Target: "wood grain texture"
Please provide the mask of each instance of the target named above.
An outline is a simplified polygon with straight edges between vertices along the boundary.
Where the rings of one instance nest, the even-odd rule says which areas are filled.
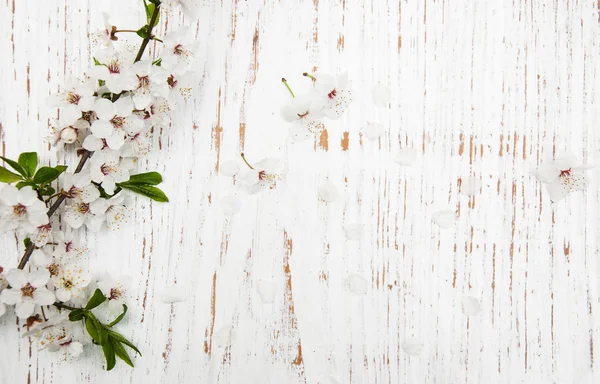
[[[134,370],[119,364],[115,372],[105,373],[100,352],[87,352],[77,364],[34,348],[12,316],[0,319],[0,383],[77,383],[81,382],[314,383],[367,383],[597,383],[600,328],[598,309],[600,265],[598,169],[592,170],[589,189],[554,205],[530,172],[543,160],[571,151],[586,162],[598,161],[600,114],[600,2],[593,0],[425,0],[421,1],[295,0],[204,0],[197,23],[176,11],[162,16],[158,35],[186,23],[195,29],[203,59],[190,98],[175,109],[172,126],[158,133],[156,150],[140,167],[163,173],[170,204],[155,204],[139,198],[129,225],[118,232],[85,233],[91,271],[131,274],[133,300],[128,323],[121,328],[142,349]],[[134,27],[144,19],[138,1],[3,0],[0,4],[0,151],[10,157],[27,150],[37,150],[47,164],[55,155],[43,142],[49,117],[56,114],[44,106],[46,96],[72,75],[81,75],[91,61],[90,34],[101,25],[101,11],[108,11],[117,27]],[[326,122],[326,130],[306,142],[292,145],[278,109],[288,97],[280,81],[285,76],[296,91],[310,86],[300,73],[313,70],[334,72],[347,69],[356,92],[356,102],[343,120]],[[271,155],[286,160],[287,173],[274,189],[257,196],[242,196],[242,209],[235,217],[224,218],[220,209],[220,198],[237,190],[232,179],[218,175],[219,163],[237,157],[242,150],[252,162]],[[22,247],[13,235],[2,235],[0,261],[5,268],[17,264]],[[433,211],[450,206],[460,215],[455,228],[442,231],[430,221]],[[187,302],[169,305],[159,300],[161,290],[176,282],[188,287]],[[416,148],[423,154],[415,168],[399,168],[392,160],[400,147]],[[379,81],[391,86],[392,107],[376,108],[371,101],[370,88]],[[343,198],[330,204],[317,200],[317,186],[328,178],[337,186]],[[272,281],[277,290],[274,304],[262,304],[255,287],[260,278]],[[462,180],[471,175],[482,180],[482,193],[472,198],[459,194]],[[483,312],[469,319],[462,313],[461,300],[465,294],[479,298]],[[420,338],[426,346],[421,357],[409,357],[400,346],[406,337]],[[345,280],[355,272],[369,281],[366,295],[349,293]],[[387,133],[374,142],[361,133],[369,120],[383,123]],[[346,241],[342,226],[352,221],[364,226],[360,241]]]

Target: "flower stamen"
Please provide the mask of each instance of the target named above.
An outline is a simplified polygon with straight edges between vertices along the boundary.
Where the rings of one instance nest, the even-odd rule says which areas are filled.
[[[33,293],[35,292],[36,288],[30,285],[32,284],[28,283],[26,285],[21,288],[22,295],[25,296],[29,297],[33,297]]]

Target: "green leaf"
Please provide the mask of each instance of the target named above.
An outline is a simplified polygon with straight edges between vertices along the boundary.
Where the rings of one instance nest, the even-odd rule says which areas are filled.
[[[40,189],[40,194],[43,196],[50,196],[55,194],[56,192],[56,190],[52,187],[48,185]]]
[[[100,289],[96,289],[93,295],[89,300],[85,307],[85,310],[90,310],[97,307],[105,301],[106,301],[106,298]]]
[[[137,35],[145,39],[148,38],[149,38],[147,30],[148,26],[149,25],[145,25],[138,30],[136,32]]]
[[[58,166],[53,167],[61,173],[65,172],[67,170],[68,166],[62,165],[56,165]]]
[[[123,305],[123,312],[114,320],[109,324],[108,323],[108,327],[112,327],[117,324],[123,319],[127,312],[128,308],[124,303]]]
[[[32,177],[36,170],[38,162],[38,157],[36,152],[28,152],[20,154],[18,160],[18,164],[22,166],[28,177]]]
[[[149,172],[146,173],[131,175],[129,180],[119,184],[136,185],[157,185],[163,182],[162,177],[158,172]]]
[[[61,172],[55,168],[47,167],[40,167],[33,178],[34,183],[41,185],[50,183],[58,178]]]
[[[28,181],[20,181],[22,182],[18,182],[15,186],[19,189],[24,188],[22,187],[29,186],[33,188],[33,189],[37,188],[37,186],[34,182]]]
[[[169,202],[168,198],[163,191],[156,187],[147,185],[145,185],[117,184],[123,188],[150,198],[155,201],[162,202]]]
[[[115,367],[116,363],[115,351],[113,345],[113,343],[109,342],[103,344],[102,347],[105,357],[107,365],[106,369],[109,371],[113,369]]]
[[[22,180],[22,176],[16,174],[12,172],[7,170],[6,168],[0,167],[0,182],[5,183],[9,183],[9,184],[17,181]]]
[[[132,367],[134,367],[134,365],[132,361],[124,347],[122,346],[120,342],[111,339],[111,342],[115,352],[117,356],[127,364]]]
[[[162,58],[160,58],[152,62],[152,65],[159,66],[161,66],[162,60]]]
[[[137,347],[118,333],[110,330],[108,330],[109,336],[111,338],[121,343],[126,345],[132,349],[138,354],[142,356],[141,352],[139,351]]]
[[[72,310],[69,314],[69,320],[73,322],[79,321],[83,319],[84,317],[84,311],[81,309],[74,309],[76,310]]]
[[[161,0],[147,0],[151,3],[156,5],[160,5],[161,4]]]
[[[88,333],[96,343],[101,344],[100,340],[101,342],[100,336],[96,327],[94,323],[93,316],[88,316],[90,317],[85,317],[85,326]]]
[[[25,177],[27,177],[27,174],[25,170],[20,164],[13,160],[0,156],[0,159],[4,160],[7,164],[8,164],[16,171],[20,174]]]

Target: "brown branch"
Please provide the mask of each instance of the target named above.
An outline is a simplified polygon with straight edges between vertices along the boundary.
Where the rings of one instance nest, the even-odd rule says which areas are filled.
[[[153,39],[152,32],[160,11],[160,4],[156,5],[147,28],[147,37],[143,40],[134,62],[140,61],[143,54],[149,41]]]

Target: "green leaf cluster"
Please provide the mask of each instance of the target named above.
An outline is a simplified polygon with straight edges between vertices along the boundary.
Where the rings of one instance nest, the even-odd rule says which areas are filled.
[[[132,175],[128,181],[116,184],[121,188],[129,190],[138,194],[148,197],[154,201],[163,202],[168,202],[169,200],[162,190],[155,186],[162,183],[162,176],[157,172],[149,172],[140,174]]]
[[[1,156],[0,157],[14,172],[0,166],[0,182],[7,183],[16,183],[16,187],[20,189],[26,186],[30,186],[43,196],[49,196],[55,193],[55,190],[49,185],[60,176],[59,175],[66,171],[67,167],[61,165],[53,167],[49,167],[45,166],[38,168],[38,156],[36,152],[28,152],[20,154],[17,161],[12,160]]]
[[[96,289],[94,293],[87,303],[84,308],[71,309],[69,316],[71,322],[83,321],[87,332],[90,336],[94,344],[98,345],[102,348],[106,361],[108,371],[112,370],[116,364],[116,356],[133,368],[134,365],[127,351],[124,346],[129,347],[141,356],[141,353],[136,346],[120,334],[111,328],[119,323],[125,316],[128,309],[126,305],[123,305],[123,312],[114,320],[108,324],[102,324],[91,311],[107,300],[100,289]]]

